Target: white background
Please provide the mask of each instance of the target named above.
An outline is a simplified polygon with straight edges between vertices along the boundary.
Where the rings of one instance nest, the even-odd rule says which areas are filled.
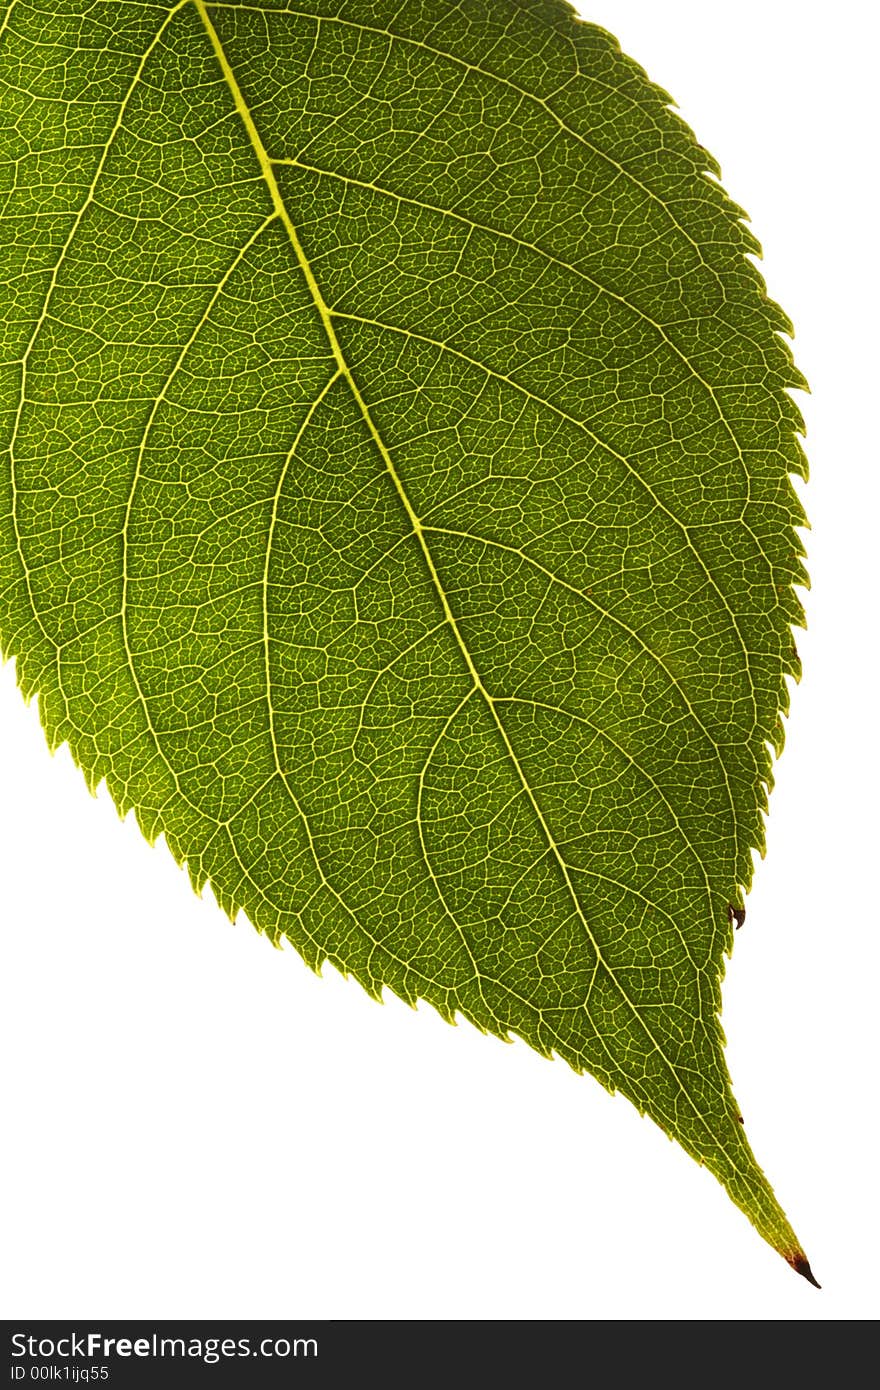
[[[811,517],[809,630],[797,638],[804,662],[771,806],[768,858],[760,865],[724,990],[729,1062],[750,1138],[825,1287],[817,1293],[772,1254],[712,1180],[626,1103],[564,1067],[390,999],[382,1009],[328,966],[323,979],[193,893],[162,844],[152,850],[103,794],[90,798],[65,749],[49,758],[34,707],[23,707],[10,664],[0,671],[0,824],[2,989],[4,1269],[1,1311],[7,1317],[295,1317],[569,1319],[862,1319],[877,1316],[877,815],[877,268],[875,7],[867,3],[593,0],[587,16],[606,26],[677,100],[682,113],[721,162],[725,186],[752,214],[770,290],[797,322],[796,357],[814,392],[804,402],[813,479],[805,495]]]

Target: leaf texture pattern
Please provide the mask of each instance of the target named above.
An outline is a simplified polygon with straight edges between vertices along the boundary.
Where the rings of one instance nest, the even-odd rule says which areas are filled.
[[[725,1068],[718,1017],[723,960],[751,873],[796,655],[802,517],[789,476],[805,472],[787,323],[747,256],[759,247],[715,178],[715,163],[613,39],[554,0],[258,0],[254,3],[11,0],[2,19],[0,66],[7,117],[0,499],[0,634],[54,746],[66,740],[93,787],[101,780],[233,915],[241,909],[272,939],[287,936],[315,969],[328,960],[377,996],[385,988],[558,1056],[627,1096],[717,1176],[762,1235],[803,1273],[810,1268],[746,1141]]]

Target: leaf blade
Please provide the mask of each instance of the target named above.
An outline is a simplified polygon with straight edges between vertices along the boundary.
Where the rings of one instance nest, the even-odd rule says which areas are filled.
[[[605,34],[574,23],[560,6],[497,6],[497,15],[547,46],[542,82],[558,77],[565,52],[578,57],[559,98],[525,90],[488,18],[456,32],[443,5],[405,11],[380,28],[366,6],[309,16],[302,7],[185,4],[132,6],[144,37],[112,127],[55,268],[25,359],[52,382],[66,354],[87,380],[70,379],[79,420],[105,412],[94,456],[77,444],[67,474],[45,443],[63,432],[51,398],[29,406],[23,368],[12,445],[13,494],[23,420],[26,477],[52,467],[56,495],[76,479],[111,492],[100,572],[76,528],[82,501],[27,516],[34,565],[18,537],[18,497],[3,584],[19,560],[18,594],[2,624],[5,650],[27,626],[24,688],[40,688],[50,740],[68,739],[90,778],[106,777],[121,808],[133,805],[148,836],[163,832],[198,884],[209,877],[230,912],[242,905],[261,929],[288,934],[314,966],[329,958],[377,994],[384,986],[561,1056],[626,1094],[717,1175],[769,1241],[794,1264],[804,1257],[742,1134],[723,1061],[717,1020],[721,958],[731,941],[728,907],[748,884],[788,672],[801,518],[787,476],[802,466],[786,387],[800,383],[744,252],[754,245],[725,196],[703,179],[694,142]],[[610,91],[618,82],[617,157],[577,130],[598,102],[570,98],[579,80]],[[631,154],[633,109],[689,176],[673,175],[697,207],[701,241],[669,194],[656,148]],[[92,272],[87,308],[99,321],[95,379],[64,258],[73,244]],[[140,276],[134,346],[124,342],[129,306],[117,289],[148,247],[152,277]],[[296,77],[263,95],[266,51],[285,55]],[[93,24],[91,7],[64,5],[59,18]],[[111,488],[105,442],[124,435]],[[137,430],[122,423],[141,378]],[[635,250],[628,264],[615,247],[628,226]],[[106,238],[113,243],[112,276],[100,280]],[[535,198],[535,167],[555,197]],[[355,102],[340,68],[359,74]],[[562,254],[545,248],[549,217]],[[680,274],[657,276],[658,253]]]

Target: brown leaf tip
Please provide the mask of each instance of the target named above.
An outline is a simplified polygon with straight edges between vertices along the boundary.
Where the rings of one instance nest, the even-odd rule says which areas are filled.
[[[790,1257],[788,1261],[794,1270],[803,1277],[811,1284],[818,1289],[822,1288],[813,1274],[808,1260],[804,1255],[799,1254],[795,1256]]]

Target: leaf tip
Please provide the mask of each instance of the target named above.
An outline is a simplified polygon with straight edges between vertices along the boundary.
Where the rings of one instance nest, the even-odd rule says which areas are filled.
[[[812,1285],[818,1289],[822,1288],[816,1279],[811,1269],[810,1264],[805,1255],[801,1251],[787,1258],[788,1262],[794,1270],[808,1281]]]

